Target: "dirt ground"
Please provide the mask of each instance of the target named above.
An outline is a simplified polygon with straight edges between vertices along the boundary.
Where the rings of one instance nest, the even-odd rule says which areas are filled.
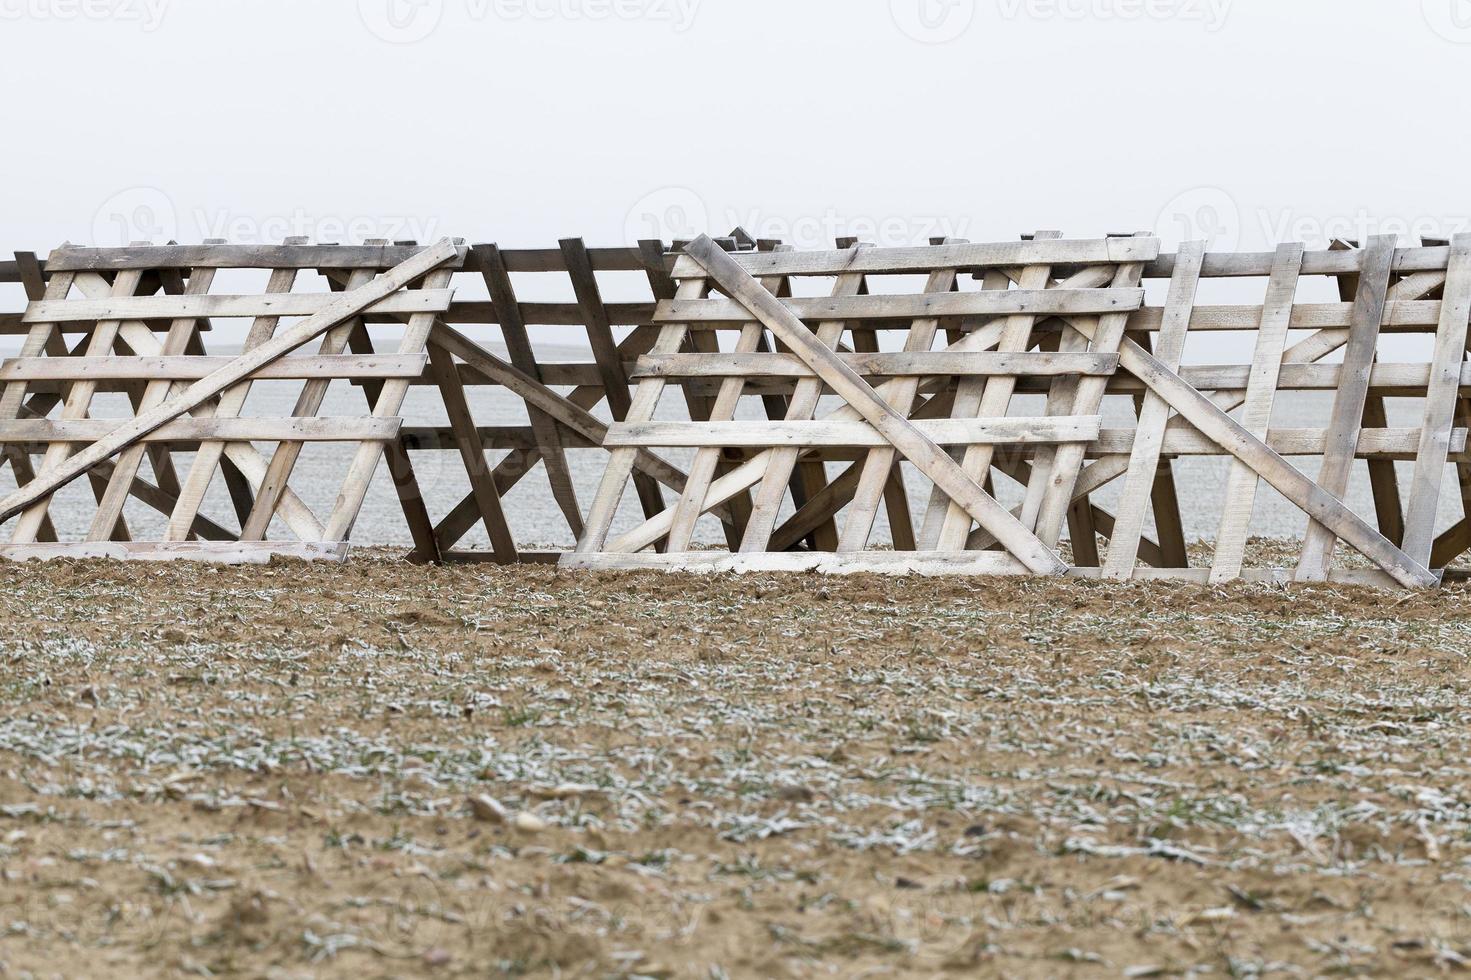
[[[0,976],[973,976],[1430,976],[1471,967],[1471,613],[1466,585],[1410,595],[1348,589],[1090,584],[1086,582],[571,573],[548,567],[417,567],[371,553],[340,567],[280,563],[258,568],[66,562],[0,569]]]

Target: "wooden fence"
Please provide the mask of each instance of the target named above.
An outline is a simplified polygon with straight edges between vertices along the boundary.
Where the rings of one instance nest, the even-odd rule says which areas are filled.
[[[1019,573],[1428,585],[1471,546],[1467,323],[1471,313],[1471,237],[1404,248],[1388,236],[1314,252],[1292,243],[1266,253],[1209,253],[1198,243],[1164,254],[1148,234],[1076,241],[1042,231],[1018,242],[879,248],[845,240],[832,250],[800,251],[744,237],[596,250],[568,238],[555,249],[502,251],[493,245],[204,245],[55,250],[44,264],[25,252],[0,267],[0,281],[22,282],[30,301],[22,314],[0,316],[0,332],[23,335],[21,351],[0,364],[0,443],[17,487],[0,501],[0,519],[13,522],[4,557],[94,554],[228,559],[342,555],[379,456],[387,456],[417,560],[557,560],[578,567]],[[504,495],[538,464],[577,547],[569,554],[525,552]],[[1262,483],[1307,514],[1307,528],[1290,565],[1253,564],[1247,542]],[[324,440],[357,444],[332,512],[319,517],[293,492],[289,479],[303,446]],[[1223,458],[1224,507],[1210,516],[1187,494],[1187,513],[1216,527],[1205,553],[1187,540],[1174,462],[1197,455]],[[414,454],[454,453],[471,487],[460,501],[426,501],[415,477]],[[85,475],[99,502],[87,528],[56,528],[46,503],[61,484]],[[477,426],[467,388],[500,385],[525,403],[526,425]],[[290,417],[256,418],[240,414],[254,380],[301,382]],[[1187,341],[1231,331],[1249,340],[1249,363],[1187,364]],[[531,340],[552,328],[575,332],[593,358],[569,364],[540,356]],[[250,335],[241,354],[208,356],[212,319],[250,317]],[[270,270],[265,291],[246,296],[210,291],[218,269]],[[580,500],[567,453],[603,452],[606,469],[595,495]],[[437,389],[448,425],[425,424],[400,414],[409,388]],[[360,387],[366,415],[318,418],[328,384]],[[164,541],[130,541],[125,504],[167,514]],[[1325,426],[1295,424],[1287,393],[1318,392],[1333,403]],[[511,280],[534,272],[563,283],[564,301],[521,301]],[[1367,470],[1374,514],[1359,516],[1344,501],[1358,459]],[[642,296],[607,303],[598,279],[606,273],[636,274]],[[217,468],[229,489],[234,514],[203,514],[199,504]],[[130,419],[92,418],[97,391],[127,391]],[[723,531],[724,549],[697,540],[697,523],[712,516]],[[1462,519],[1437,526],[1443,495],[1462,499]],[[1390,427],[1390,406],[1413,406],[1416,426]],[[619,504],[632,483],[641,519],[630,525]],[[376,351],[368,328],[396,331],[393,350]],[[462,542],[479,524],[491,549],[471,552]],[[1123,488],[1112,513],[1096,497],[1115,482]],[[1242,303],[1207,302],[1224,286]]]

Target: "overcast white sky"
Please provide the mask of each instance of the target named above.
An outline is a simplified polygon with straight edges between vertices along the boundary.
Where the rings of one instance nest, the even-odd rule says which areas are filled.
[[[1320,244],[1332,233],[1456,230],[1471,213],[1464,174],[1471,131],[1463,122],[1471,55],[1471,1],[1454,0],[563,0],[0,0],[0,68],[9,151],[1,191],[6,249],[141,238],[275,240],[294,232],[325,239],[456,235],[514,246],[546,245],[578,233],[594,244],[742,225],[810,247],[849,232],[890,244],[945,233],[992,240],[1047,226],[1078,236],[1155,227],[1168,239],[1214,233],[1220,246],[1262,247],[1283,236]]]

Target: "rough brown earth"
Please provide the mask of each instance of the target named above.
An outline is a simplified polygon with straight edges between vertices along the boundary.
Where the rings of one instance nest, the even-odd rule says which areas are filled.
[[[371,554],[341,566],[219,567],[65,562],[0,569],[0,976],[572,976],[1429,976],[1471,967],[1471,612],[1465,585],[1409,595],[1347,589],[1090,584],[1086,582],[567,573],[547,567],[420,568]]]

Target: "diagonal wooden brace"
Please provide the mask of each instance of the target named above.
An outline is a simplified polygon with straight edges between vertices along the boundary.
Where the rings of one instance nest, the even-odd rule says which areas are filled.
[[[1409,587],[1427,587],[1437,585],[1440,577],[1405,553],[1331,494],[1319,486],[1175,372],[1132,340],[1125,339],[1119,349],[1121,365],[1152,389],[1194,427],[1258,473],[1260,477],[1337,536],[1361,552],[1402,585]],[[1097,326],[1081,318],[1071,322],[1090,338]]]
[[[982,527],[993,533],[1003,546],[1030,570],[1039,574],[1062,574],[1067,568],[1060,558],[987,493],[952,458],[897,411],[833,351],[823,346],[799,319],[705,234],[686,246],[685,254],[699,263],[723,290],[766,326],[905,457],[954,500],[960,503]]]

